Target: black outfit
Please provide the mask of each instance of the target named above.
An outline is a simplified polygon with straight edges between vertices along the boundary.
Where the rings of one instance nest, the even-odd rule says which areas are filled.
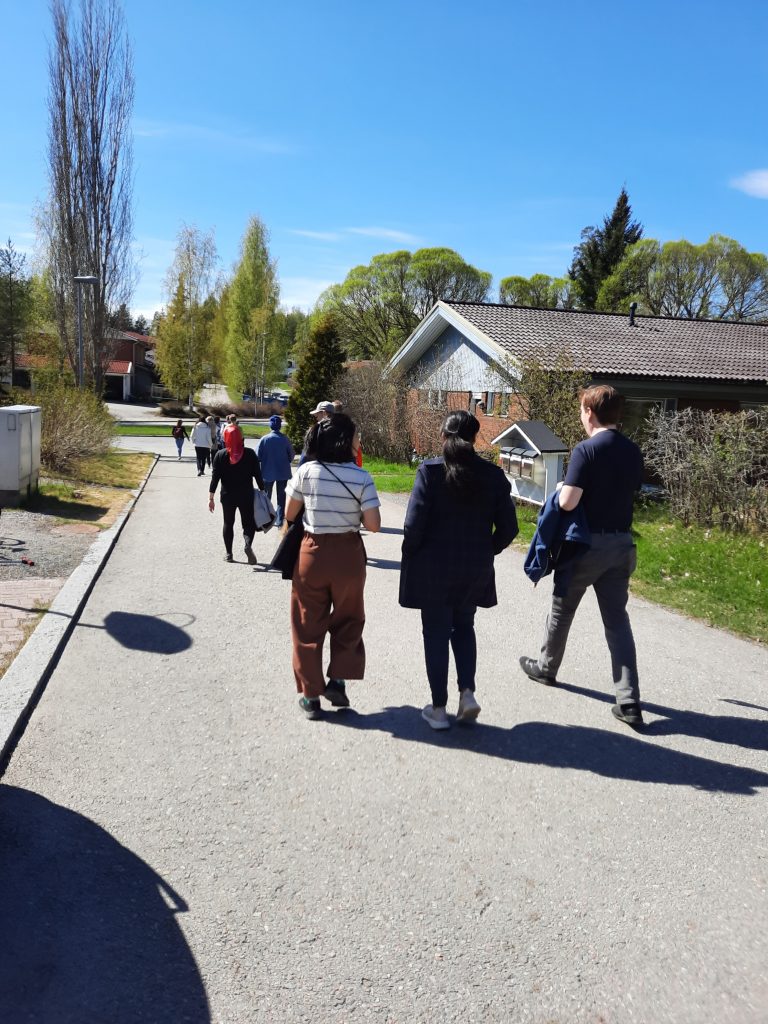
[[[262,491],[264,487],[259,460],[253,449],[245,447],[241,459],[233,465],[225,448],[217,452],[213,460],[211,481],[209,491],[213,495],[220,480],[221,492],[220,498],[224,520],[223,537],[227,553],[231,555],[234,533],[235,512],[239,510],[244,537],[250,546],[257,529],[254,518],[253,499],[253,479]]]
[[[474,631],[474,616],[477,606],[490,607],[497,604],[493,558],[509,545],[519,531],[509,482],[501,469],[474,454],[475,490],[466,498],[458,496],[446,485],[443,459],[428,460],[419,467],[405,519],[399,597],[401,606],[421,609],[426,666],[435,708],[446,706],[449,645],[453,648],[460,690],[475,690],[476,643]]]

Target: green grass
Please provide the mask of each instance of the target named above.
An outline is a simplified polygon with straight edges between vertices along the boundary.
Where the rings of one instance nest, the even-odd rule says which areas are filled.
[[[116,436],[161,437],[171,437],[171,424],[165,421],[164,423],[140,425],[117,425],[116,430]],[[258,438],[269,432],[269,426],[239,423],[245,438]],[[186,425],[187,432],[191,435],[191,425]]]
[[[401,463],[390,462],[380,459],[370,457],[364,455],[364,467],[373,477],[377,490],[383,493],[406,493],[411,492],[417,468]]]
[[[631,582],[631,590],[636,595],[710,624],[762,642],[768,642],[768,536],[736,535],[718,530],[684,526],[672,519],[663,505],[640,505],[635,511],[633,530],[638,550],[638,566]],[[534,533],[538,508],[520,503],[517,508],[520,532],[514,544],[527,548]]]
[[[123,452],[113,449],[101,455],[79,460],[67,476],[76,481],[103,486],[134,489],[140,485],[152,463],[153,456],[148,454]]]
[[[670,519],[663,507],[638,509],[633,526],[638,550],[638,567],[632,581],[632,591],[638,595],[706,622],[713,626],[730,630],[752,639],[768,643],[768,536],[730,534],[719,530],[685,526]]]

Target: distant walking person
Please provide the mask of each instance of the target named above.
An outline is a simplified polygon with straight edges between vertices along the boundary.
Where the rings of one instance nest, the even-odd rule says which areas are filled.
[[[291,476],[291,464],[294,457],[294,450],[288,437],[281,432],[282,421],[279,415],[274,415],[269,419],[270,433],[260,439],[257,450],[267,495],[271,499],[274,485],[276,485],[276,526],[281,526],[284,519],[286,485]]]
[[[520,657],[520,666],[530,678],[545,684],[554,684],[564,655],[570,627],[582,597],[589,586],[594,587],[610,653],[616,698],[612,711],[616,718],[633,727],[643,726],[635,645],[627,610],[629,580],[636,566],[636,549],[631,533],[634,495],[642,483],[643,463],[640,448],[617,430],[624,400],[611,386],[600,385],[581,390],[580,416],[587,438],[574,448],[557,502],[559,509],[569,513],[582,503],[591,536],[591,548],[564,568],[554,571],[554,594],[539,659]]]
[[[184,427],[181,419],[179,419],[176,424],[171,430],[171,432],[176,444],[178,456],[178,460],[181,460],[183,444],[185,440],[189,441],[189,435]]]
[[[405,516],[399,599],[401,606],[420,609],[427,676],[433,701],[423,709],[422,716],[433,730],[445,730],[451,726],[447,713],[449,654],[452,647],[456,667],[459,696],[457,721],[476,720],[481,710],[475,696],[477,651],[474,623],[477,608],[497,605],[494,558],[509,545],[519,531],[510,485],[502,469],[477,455],[474,446],[480,425],[476,418],[464,410],[449,414],[442,427],[443,457],[421,463]]]
[[[242,435],[238,427],[229,427],[224,432],[225,448],[218,452],[214,458],[209,491],[209,511],[214,512],[214,496],[219,480],[221,484],[221,505],[224,519],[223,534],[227,562],[233,562],[234,521],[239,510],[244,542],[244,551],[250,565],[257,565],[257,560],[252,549],[252,543],[257,528],[254,517],[254,480],[260,489],[264,489],[259,461],[254,450],[245,447]]]
[[[213,415],[209,415],[206,419],[210,433],[209,458],[209,464],[212,464],[212,461],[219,449],[217,426]]]
[[[197,463],[197,473],[198,477],[203,476],[207,462],[210,456],[210,428],[202,415],[195,424],[192,430],[192,443],[195,448]]]
[[[321,716],[320,696],[324,696],[335,707],[349,706],[345,685],[348,679],[363,679],[365,667],[365,651],[362,635],[365,622],[364,591],[366,576],[366,557],[359,526],[375,533],[381,528],[380,503],[372,477],[354,464],[353,445],[356,424],[345,414],[332,414],[314,427],[306,446],[311,456],[287,484],[286,521],[293,522],[302,512],[305,531],[292,581],[291,614],[294,674],[302,711],[311,719]],[[326,634],[330,634],[330,658],[326,684],[323,671],[323,648]]]

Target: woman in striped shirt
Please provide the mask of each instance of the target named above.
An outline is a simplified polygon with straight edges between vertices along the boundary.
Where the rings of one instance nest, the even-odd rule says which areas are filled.
[[[350,706],[345,687],[345,680],[364,678],[365,654],[362,636],[365,619],[363,594],[366,576],[366,556],[360,532],[361,523],[369,532],[378,532],[381,525],[378,494],[370,474],[355,464],[356,427],[346,414],[335,414],[313,426],[307,447],[311,455],[286,485],[286,522],[293,522],[302,512],[305,532],[292,582],[291,617],[293,644],[293,665],[301,710],[311,719],[321,717],[320,695],[337,707]],[[321,660],[325,635],[330,633],[330,658],[326,684]]]

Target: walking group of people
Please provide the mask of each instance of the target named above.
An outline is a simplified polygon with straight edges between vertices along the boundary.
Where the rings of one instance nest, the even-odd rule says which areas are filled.
[[[220,479],[225,522],[224,539],[230,559],[235,511],[240,509],[249,562],[253,560],[253,482],[265,489],[265,468],[275,466],[286,476],[284,520],[287,526],[302,518],[304,533],[292,579],[291,618],[294,675],[301,709],[311,720],[322,716],[321,697],[337,708],[350,706],[345,683],[365,677],[364,649],[366,554],[360,530],[376,533],[381,527],[380,501],[371,475],[358,464],[359,438],[355,423],[346,415],[320,406],[313,412],[316,421],[306,434],[300,467],[290,478],[290,441],[261,440],[258,455],[244,456],[241,433],[237,442],[232,434],[214,460],[208,507]],[[476,696],[477,646],[474,623],[477,608],[497,605],[494,560],[519,532],[510,483],[505,473],[474,450],[480,422],[466,410],[449,414],[442,427],[443,455],[420,465],[405,517],[399,592],[400,605],[420,610],[426,671],[432,699],[421,715],[433,730],[448,730],[450,652],[454,657],[458,695],[457,721],[469,722],[482,711]],[[587,438],[573,449],[564,483],[543,508],[534,545],[539,576],[554,569],[553,600],[538,658],[520,657],[520,666],[529,678],[546,685],[554,684],[575,612],[588,586],[594,586],[610,652],[616,696],[614,717],[635,728],[643,725],[634,639],[626,609],[630,579],[637,558],[631,532],[633,500],[643,478],[641,450],[618,430],[623,399],[611,386],[593,386],[580,392],[580,416]],[[330,661],[323,672],[323,644],[330,637]],[[276,416],[270,433],[282,438]]]

